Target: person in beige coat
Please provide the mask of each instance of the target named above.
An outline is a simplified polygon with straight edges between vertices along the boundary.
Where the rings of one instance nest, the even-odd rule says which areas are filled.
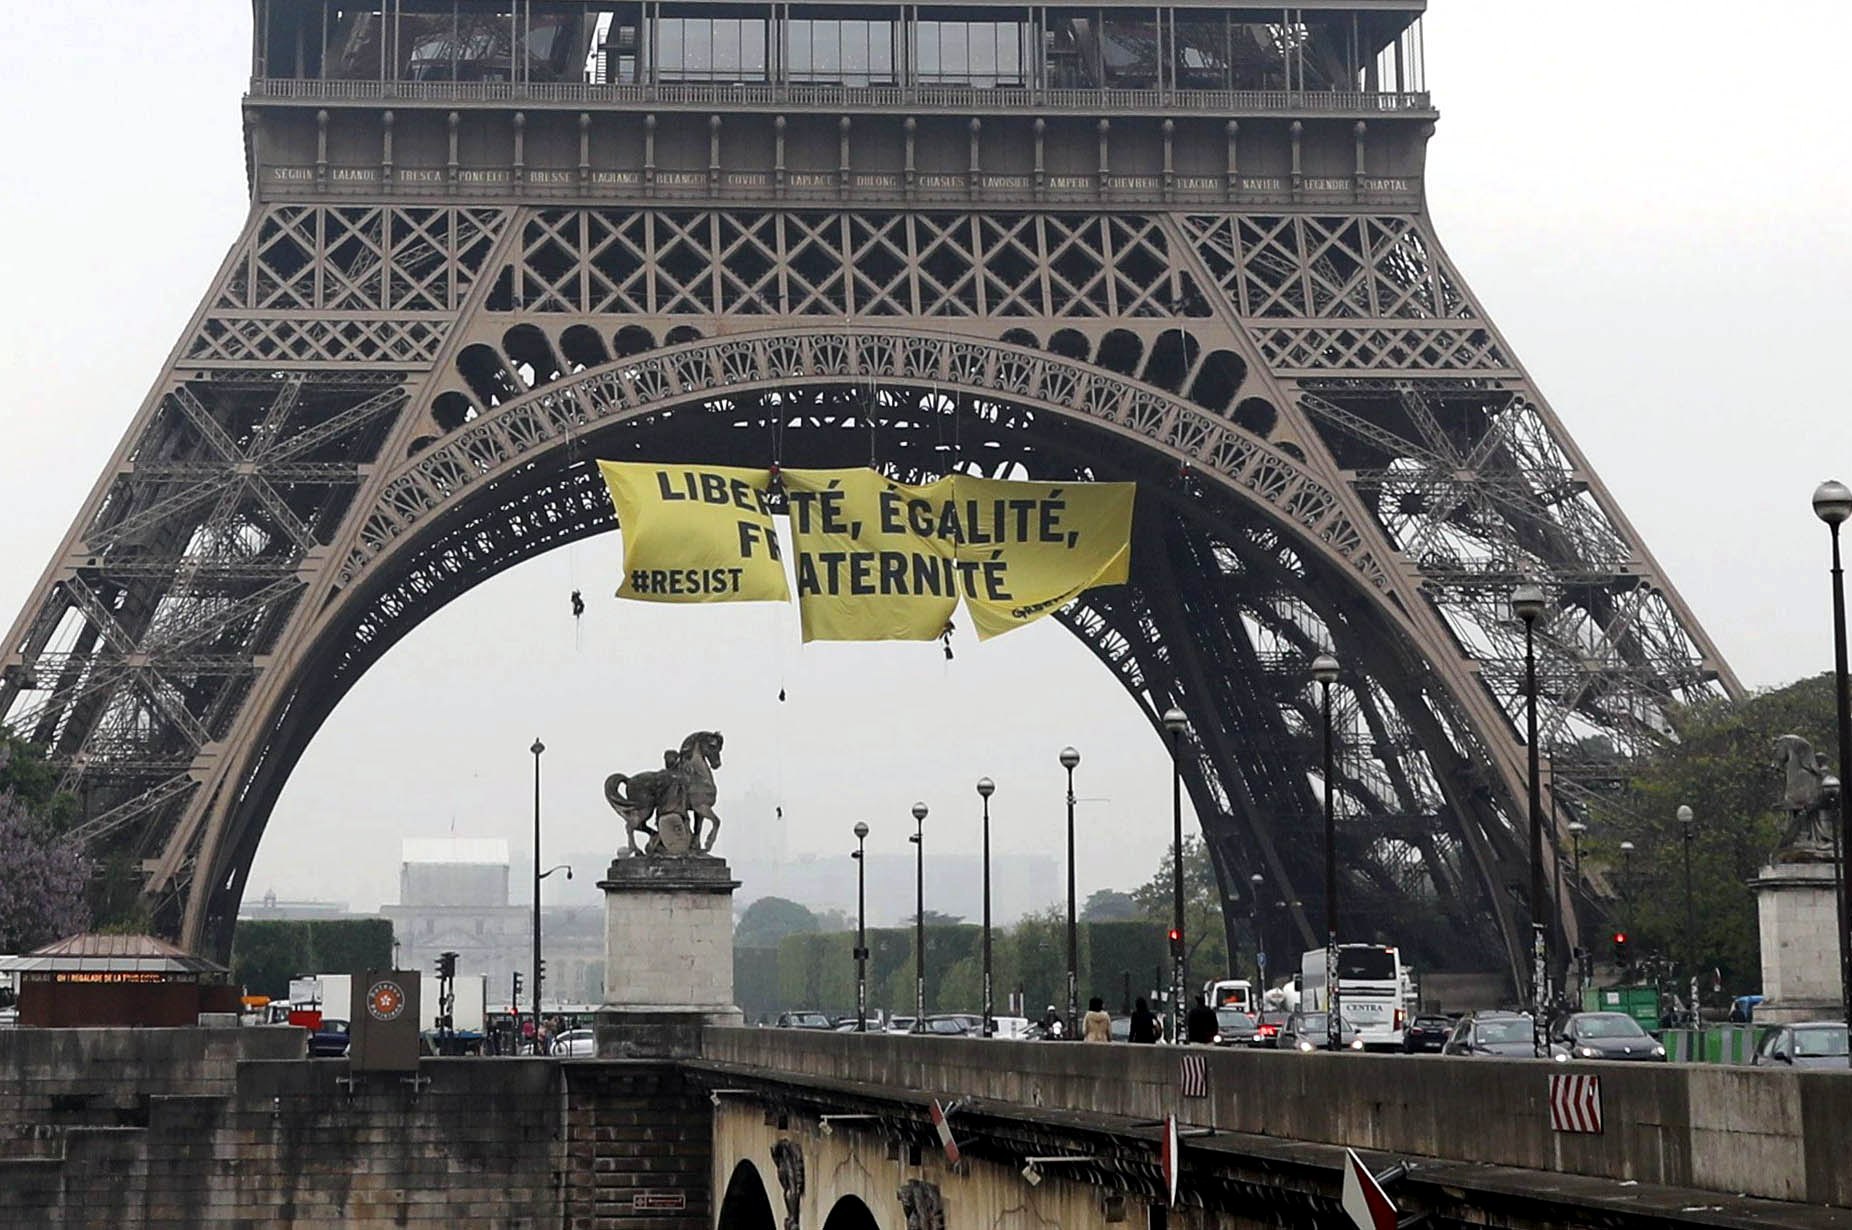
[[[1103,1008],[1103,999],[1094,996],[1089,1003],[1089,1010],[1082,1019],[1082,1040],[1086,1042],[1111,1042],[1111,1018]]]

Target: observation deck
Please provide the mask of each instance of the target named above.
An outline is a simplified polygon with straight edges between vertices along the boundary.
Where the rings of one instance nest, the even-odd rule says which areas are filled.
[[[296,193],[546,197],[661,196],[990,197],[1149,203],[1153,199],[1418,200],[1423,149],[1435,112],[1425,86],[1421,19],[1426,0],[1325,0],[1288,7],[1167,5],[1024,6],[982,0],[955,6],[559,0],[392,0],[354,7],[327,0],[256,0],[252,82],[245,102],[256,194]]]

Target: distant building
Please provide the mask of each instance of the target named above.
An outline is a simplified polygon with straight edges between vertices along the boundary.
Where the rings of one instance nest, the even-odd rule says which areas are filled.
[[[239,921],[298,921],[344,919],[377,916],[352,914],[346,902],[332,902],[315,900],[291,901],[280,900],[274,890],[267,890],[259,902],[243,901],[238,912]]]
[[[403,840],[399,903],[380,907],[380,915],[392,920],[400,967],[430,972],[443,951],[458,953],[458,975],[487,975],[488,1003],[505,1006],[510,998],[512,973],[521,972],[525,1006],[532,978],[532,904],[510,904],[511,860],[508,842],[498,838],[420,838]],[[604,912],[601,906],[543,908],[542,927],[547,973],[544,1002],[600,1003],[603,998]]]
[[[531,957],[530,917],[527,908],[509,903],[509,846],[503,838],[408,838],[402,841],[399,902],[382,906],[378,913],[392,921],[400,967],[430,972],[442,951],[458,952],[458,974],[487,974],[489,1002],[503,1002],[509,996],[512,972],[522,970],[524,982]]]

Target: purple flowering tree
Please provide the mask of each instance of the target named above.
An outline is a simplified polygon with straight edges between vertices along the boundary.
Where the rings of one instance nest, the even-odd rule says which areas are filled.
[[[89,865],[74,846],[61,838],[49,807],[32,808],[15,786],[23,765],[14,764],[15,748],[0,743],[0,952],[22,953],[85,929],[90,919],[85,897]]]

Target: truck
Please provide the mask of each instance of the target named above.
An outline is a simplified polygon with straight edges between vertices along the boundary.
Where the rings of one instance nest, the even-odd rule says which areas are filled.
[[[1404,998],[1407,988],[1398,948],[1390,945],[1341,944],[1338,948],[1338,995],[1340,1016],[1355,1029],[1367,1049],[1401,1049],[1410,1007]],[[1330,1009],[1326,985],[1327,950],[1322,948],[1303,953],[1301,972],[1301,1012],[1322,1012]]]

